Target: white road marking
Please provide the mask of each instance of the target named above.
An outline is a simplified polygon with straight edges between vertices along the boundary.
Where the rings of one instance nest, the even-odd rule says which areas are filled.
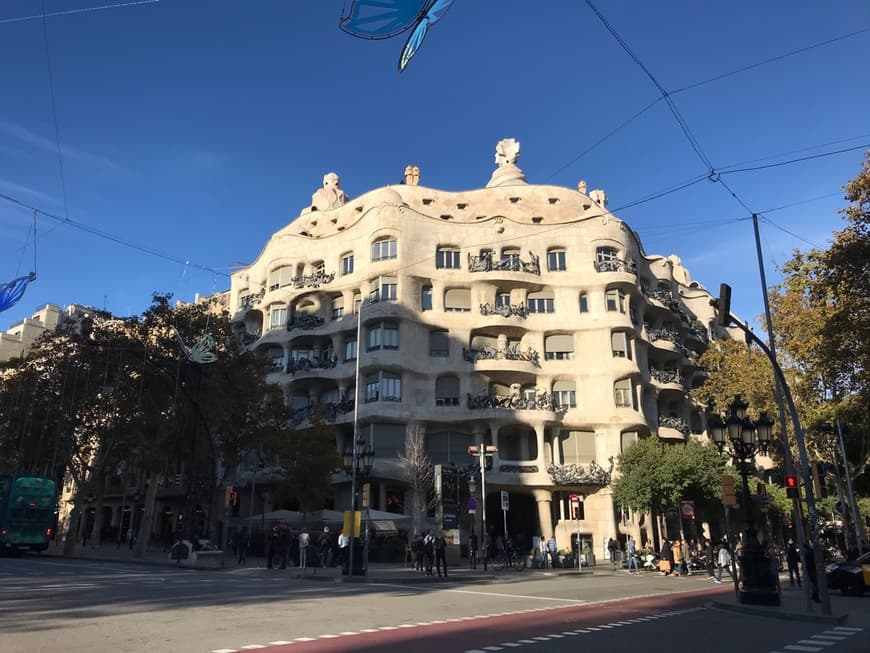
[[[821,644],[825,646],[831,646],[837,643],[834,641],[827,641],[823,639],[817,639],[815,636],[811,639],[803,640],[799,640],[796,644],[811,645],[816,645]]]
[[[525,595],[504,593],[476,591],[474,590],[452,589],[425,587],[417,587],[416,589],[432,591],[440,591],[452,593],[458,593],[475,595],[516,599],[550,601],[559,602],[577,605],[589,603],[587,601],[554,597],[529,596]],[[374,583],[369,584],[385,587],[395,587],[408,588],[408,584]],[[526,609],[527,612],[537,611],[539,609]]]
[[[782,647],[786,650],[795,651],[799,651],[813,653],[817,653],[823,650],[821,647],[815,646],[786,645],[788,646]]]
[[[291,641],[279,640],[277,641],[269,642],[269,645],[288,645],[294,643]]]
[[[864,629],[853,627],[838,626],[833,628],[833,630],[840,631],[855,633],[856,632],[860,632]]]

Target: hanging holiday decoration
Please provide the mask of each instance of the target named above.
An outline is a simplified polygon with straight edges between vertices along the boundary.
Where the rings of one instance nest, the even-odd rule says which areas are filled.
[[[440,20],[451,6],[454,0],[425,0],[414,2],[407,0],[351,0],[350,5],[343,14],[340,23],[342,30],[356,37],[375,40],[392,38],[413,27],[400,56],[398,66],[399,72],[403,72],[412,58],[419,49],[430,27]]]
[[[211,334],[207,334],[202,338],[192,347],[188,347],[184,342],[180,334],[175,327],[170,327],[178,340],[183,353],[190,362],[201,364],[214,363],[217,359],[217,355],[212,350],[216,344]]]
[[[0,312],[7,310],[21,299],[25,291],[27,284],[33,282],[36,278],[36,274],[32,272],[25,276],[19,277],[4,285],[0,286]]]

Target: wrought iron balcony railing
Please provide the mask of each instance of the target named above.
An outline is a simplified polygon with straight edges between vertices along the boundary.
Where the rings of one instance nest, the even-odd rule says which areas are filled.
[[[335,367],[338,362],[338,357],[334,355],[325,357],[297,358],[290,360],[288,366],[287,373],[295,375],[309,371],[313,369],[329,369]]]
[[[286,328],[288,332],[298,328],[299,329],[308,330],[316,328],[322,325],[324,322],[323,318],[312,314],[302,314],[287,322]]]
[[[596,260],[594,265],[597,272],[625,272],[636,275],[637,273],[637,263],[633,260],[624,261],[620,259],[604,259],[602,260]]]
[[[502,350],[490,347],[485,347],[482,349],[469,349],[463,348],[463,359],[470,362],[475,362],[481,360],[512,360],[529,362],[540,368],[540,357],[539,353],[530,347],[524,351],[514,348],[510,348]]]
[[[320,419],[328,421],[334,420],[339,415],[352,412],[354,407],[354,399],[346,399],[339,402],[329,402],[321,404],[312,404],[296,409],[291,417],[291,423],[296,426],[306,421],[310,421],[316,419]]]
[[[494,305],[486,303],[480,305],[480,311],[482,315],[499,315],[503,317],[507,317],[514,316],[524,318],[528,317],[528,309],[525,303],[503,305]]]
[[[506,396],[492,394],[474,395],[468,394],[468,409],[481,409],[494,408],[514,410],[535,410],[556,411],[565,410],[555,404],[549,392],[542,392],[534,396],[517,394]]]
[[[243,345],[248,345],[258,340],[261,336],[260,332],[248,332],[247,331],[239,333],[239,342]]]
[[[239,306],[240,310],[249,309],[259,305],[259,304],[265,295],[265,289],[257,293],[241,296],[239,302]]]
[[[568,464],[560,465],[552,464],[547,467],[548,472],[553,480],[554,484],[561,485],[590,485],[605,486],[610,484],[614,463],[612,456],[609,460],[611,469],[606,470],[594,461],[587,465],[575,464]]]
[[[485,254],[478,256],[468,254],[468,272],[506,271],[523,272],[540,275],[540,266],[539,257],[530,252],[530,258],[527,262],[522,260],[517,256],[507,256],[500,258],[496,258],[490,254]]]
[[[685,381],[683,376],[679,370],[661,370],[654,367],[649,368],[651,378],[661,383],[685,385]]]
[[[660,415],[658,421],[660,426],[677,430],[686,435],[691,431],[688,423],[685,419],[678,417]]]

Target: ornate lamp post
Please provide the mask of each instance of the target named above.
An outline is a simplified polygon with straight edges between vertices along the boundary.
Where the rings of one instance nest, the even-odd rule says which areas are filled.
[[[375,452],[366,442],[364,438],[357,438],[352,449],[346,448],[343,453],[343,466],[346,473],[351,476],[351,535],[349,547],[348,566],[348,575],[353,575],[354,566],[353,566],[355,543],[355,516],[359,506],[358,487],[358,477],[366,477],[371,473],[374,463]]]
[[[716,414],[711,415],[709,425],[712,438],[720,453],[724,452],[731,456],[742,478],[745,519],[745,528],[743,540],[743,549],[740,559],[742,574],[742,586],[739,592],[739,599],[741,603],[767,605],[780,605],[780,598],[773,562],[759,542],[753,520],[751,495],[748,478],[754,471],[754,460],[757,453],[768,453],[772,422],[763,412],[754,423],[746,418],[747,405],[738,394],[729,406],[728,415],[724,421]]]

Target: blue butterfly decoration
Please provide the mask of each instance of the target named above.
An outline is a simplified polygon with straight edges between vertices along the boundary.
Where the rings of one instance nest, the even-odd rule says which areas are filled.
[[[25,291],[27,284],[36,279],[36,274],[32,272],[26,276],[20,277],[0,287],[0,312],[7,310],[21,299]]]
[[[341,18],[340,25],[342,30],[356,37],[376,40],[392,38],[413,27],[400,56],[398,64],[399,72],[403,72],[420,47],[430,27],[440,20],[451,6],[454,0],[352,0],[349,9]]]

